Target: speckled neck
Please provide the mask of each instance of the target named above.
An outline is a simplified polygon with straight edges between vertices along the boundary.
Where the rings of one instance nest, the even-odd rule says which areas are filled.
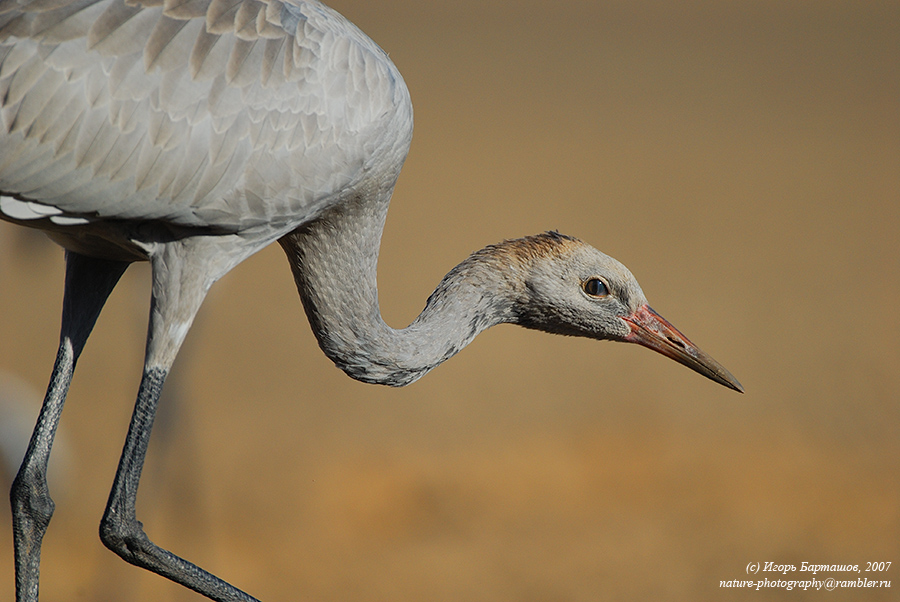
[[[397,386],[409,384],[457,353],[482,331],[498,323],[512,321],[511,296],[505,292],[504,278],[497,278],[497,267],[490,267],[489,262],[466,260],[449,273],[430,296],[423,311],[406,329],[393,329],[382,320],[379,307],[376,278],[379,247],[389,197],[386,192],[379,202],[364,201],[363,195],[343,200],[331,212],[283,237],[280,242],[288,257],[308,319],[322,349],[335,364],[353,378],[365,382]]]

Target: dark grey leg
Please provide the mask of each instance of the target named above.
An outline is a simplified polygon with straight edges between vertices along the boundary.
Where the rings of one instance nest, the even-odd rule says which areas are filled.
[[[46,477],[51,448],[76,362],[108,296],[129,264],[96,259],[69,252],[66,255],[66,274],[60,343],[52,375],[38,419],[21,466],[13,482],[10,494],[12,512],[15,560],[16,598],[18,602],[37,602],[41,543],[54,510],[54,504],[49,494]]]
[[[204,271],[205,265],[191,266],[190,259],[174,247],[153,260],[153,297],[144,372],[131,422],[106,509],[100,527],[100,536],[105,545],[129,563],[145,568],[217,601],[226,602],[252,602],[256,599],[191,563],[154,544],[147,536],[136,516],[135,506],[140,477],[163,384],[186,333],[214,277]]]

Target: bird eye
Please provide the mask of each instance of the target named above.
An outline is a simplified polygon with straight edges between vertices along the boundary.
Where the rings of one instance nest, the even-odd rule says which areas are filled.
[[[585,293],[593,297],[604,297],[609,294],[609,290],[606,284],[601,280],[597,278],[590,278],[584,282],[582,286]]]

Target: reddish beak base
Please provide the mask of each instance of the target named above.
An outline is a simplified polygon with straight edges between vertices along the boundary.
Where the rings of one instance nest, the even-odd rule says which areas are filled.
[[[632,331],[623,339],[627,342],[635,343],[652,349],[731,389],[743,393],[743,387],[722,365],[698,348],[672,325],[648,306],[644,305],[624,319],[629,325]]]

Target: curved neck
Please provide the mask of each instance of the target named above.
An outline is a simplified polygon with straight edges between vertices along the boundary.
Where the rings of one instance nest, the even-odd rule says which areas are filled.
[[[497,262],[466,260],[448,273],[429,298],[423,311],[406,329],[393,329],[383,321],[379,309],[376,276],[381,235],[388,202],[371,203],[358,196],[343,201],[316,221],[303,226],[279,240],[288,257],[308,319],[323,351],[339,367],[355,379],[366,382],[398,386],[409,384],[458,352],[487,327],[514,320],[504,277],[499,278]]]

